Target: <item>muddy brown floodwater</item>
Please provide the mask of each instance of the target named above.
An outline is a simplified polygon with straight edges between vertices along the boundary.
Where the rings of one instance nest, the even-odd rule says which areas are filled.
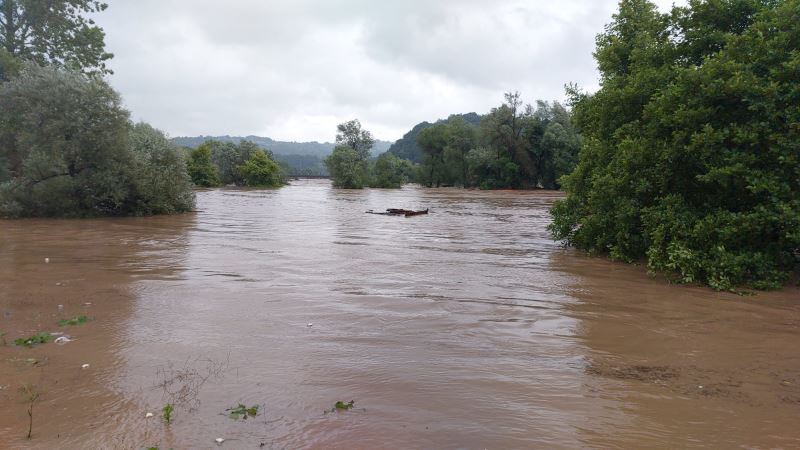
[[[560,194],[548,192],[487,192],[407,187],[401,190],[338,191],[324,181],[300,181],[277,191],[216,190],[198,193],[198,213],[183,216],[94,220],[40,220],[0,221],[0,330],[9,344],[0,347],[0,448],[84,449],[91,448],[367,449],[690,448],[800,448],[800,289],[741,297],[697,287],[675,286],[647,275],[644,269],[591,258],[552,242],[547,234],[548,208]],[[42,331],[68,333],[74,340],[64,345],[47,343],[29,349],[13,345],[13,340]],[[34,405],[33,437],[26,441],[28,414],[18,387],[31,382],[41,397]],[[408,218],[363,214],[388,207],[431,208],[431,215]],[[256,418],[233,421],[225,410],[239,404],[260,405]],[[83,315],[91,319],[84,325],[58,327],[58,320]],[[171,425],[161,422],[161,408],[168,402],[176,403]],[[352,410],[327,412],[339,401],[356,401]]]

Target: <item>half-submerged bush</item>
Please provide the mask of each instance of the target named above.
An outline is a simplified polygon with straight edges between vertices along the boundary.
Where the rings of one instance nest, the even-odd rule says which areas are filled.
[[[66,70],[29,64],[24,67],[18,76],[0,86],[0,217],[43,216],[66,216],[70,217],[140,215],[183,212],[193,209],[194,198],[186,171],[186,162],[179,150],[167,140],[162,133],[145,124],[131,125],[128,112],[122,108],[119,95],[103,80]]]
[[[272,159],[261,149],[257,149],[251,154],[250,158],[241,165],[239,169],[245,185],[251,187],[281,187],[284,183],[283,174],[278,164]]]

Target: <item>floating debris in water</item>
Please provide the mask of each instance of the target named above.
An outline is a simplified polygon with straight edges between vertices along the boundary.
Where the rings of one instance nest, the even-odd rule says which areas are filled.
[[[49,263],[50,261],[51,260],[47,257],[44,259],[45,263]]]
[[[83,364],[81,367],[82,369],[86,369],[90,367],[90,364],[86,363],[87,364]]]
[[[218,445],[221,445],[225,440],[226,439],[220,438],[216,438],[215,441]]]
[[[72,341],[74,339],[70,339],[70,337],[66,336],[61,336],[57,338],[56,338],[54,342],[54,343],[59,345],[63,345]]]
[[[149,412],[145,414],[145,418],[150,418],[154,416],[154,414],[150,412]]]
[[[313,323],[309,322],[307,325],[307,327],[313,327]]]

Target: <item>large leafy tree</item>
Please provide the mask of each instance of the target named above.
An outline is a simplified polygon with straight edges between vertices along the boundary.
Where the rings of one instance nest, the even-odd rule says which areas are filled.
[[[375,142],[373,135],[368,131],[363,129],[358,118],[350,121],[342,123],[337,126],[336,144],[347,146],[356,151],[360,158],[366,161],[370,156],[370,152]]]
[[[401,160],[391,153],[385,152],[378,157],[371,168],[370,179],[370,187],[377,188],[399,188],[408,181],[406,173],[411,163],[407,160]]]
[[[7,54],[16,59],[33,61],[41,65],[46,64],[58,65],[90,73],[111,73],[104,63],[114,56],[105,51],[104,32],[88,15],[105,10],[108,4],[94,0],[0,0],[0,46]],[[0,57],[0,65],[4,61]]]
[[[362,189],[366,183],[367,179],[367,169],[366,162],[357,151],[348,146],[342,145],[338,145],[333,151],[325,160],[325,164],[329,170],[332,178],[334,187],[346,189]]]
[[[74,216],[139,215],[169,213],[191,210],[194,202],[183,156],[160,132],[144,124],[130,125],[128,112],[122,108],[119,95],[103,80],[76,72],[28,63],[13,80],[0,84],[0,216]]]
[[[577,169],[564,180],[569,196],[554,207],[552,231],[556,237],[583,249],[630,261],[646,258],[651,269],[673,273],[678,281],[706,283],[721,290],[745,284],[757,288],[777,287],[800,265],[800,96],[800,0],[692,0],[686,8],[675,8],[670,16],[659,14],[653,4],[644,0],[623,0],[613,22],[599,38],[596,56],[601,72],[601,89],[592,96],[573,92],[575,116],[585,138]]]
[[[205,142],[195,149],[190,151],[187,164],[187,170],[192,181],[196,186],[203,187],[212,187],[219,186],[221,182],[218,175],[217,170],[211,160],[212,155],[210,142]]]

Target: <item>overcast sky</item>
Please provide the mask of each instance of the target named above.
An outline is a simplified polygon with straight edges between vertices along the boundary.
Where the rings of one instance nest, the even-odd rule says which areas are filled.
[[[107,49],[116,55],[109,65],[116,72],[109,80],[120,91],[135,120],[144,120],[172,135],[259,135],[281,140],[334,140],[336,124],[356,117],[381,140],[396,140],[418,122],[447,117],[450,113],[484,112],[501,103],[505,91],[519,90],[526,101],[563,99],[563,84],[574,81],[590,91],[597,88],[597,74],[593,57],[594,39],[616,10],[617,0],[317,0],[110,0],[108,9],[96,18],[107,34]],[[664,11],[674,0],[655,0]]]

